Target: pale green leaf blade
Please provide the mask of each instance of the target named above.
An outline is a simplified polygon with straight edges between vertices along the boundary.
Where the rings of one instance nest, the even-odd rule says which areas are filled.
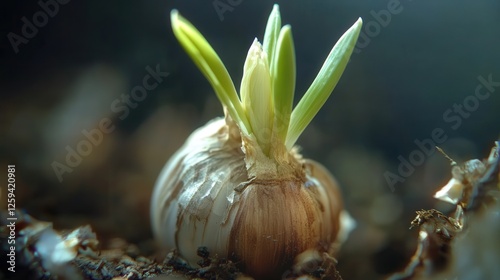
[[[293,104],[293,99],[295,90],[296,74],[296,69],[295,52],[292,34],[290,25],[285,25],[280,32],[276,47],[275,57],[276,65],[273,76],[274,80],[273,86],[274,88],[274,109],[275,113],[274,118],[274,130],[273,132],[282,143],[285,144],[286,136],[288,131]]]
[[[268,19],[263,40],[263,50],[267,53],[270,69],[273,69],[273,61],[275,53],[276,44],[279,34],[281,27],[281,18],[279,10],[279,5],[275,4],[271,13]]]
[[[320,109],[324,104],[337,84],[348,62],[357,41],[362,25],[362,20],[360,17],[354,25],[345,32],[332,49],[326,60],[315,79],[298,104],[292,113],[286,143],[287,148],[291,148],[295,143],[298,138]]]
[[[249,134],[250,126],[246,117],[230,76],[220,58],[203,36],[191,23],[180,15],[177,10],[172,10],[171,15],[171,21],[174,34],[180,43],[191,58],[215,90],[217,96],[222,104],[227,108],[230,115],[239,125],[240,129]]]
[[[274,111],[273,106],[271,80],[268,63],[267,56],[263,50],[261,45],[256,38],[249,50],[245,63],[241,85],[240,92],[243,107],[252,129],[254,135],[258,143],[265,155],[269,155],[271,143],[271,136],[273,129]]]

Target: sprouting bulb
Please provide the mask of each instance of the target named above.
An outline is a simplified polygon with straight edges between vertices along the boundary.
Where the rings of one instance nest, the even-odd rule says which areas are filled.
[[[361,18],[342,36],[333,48],[315,79],[296,107],[292,111],[296,77],[295,55],[290,25],[282,26],[278,5],[275,5],[268,21],[262,45],[256,38],[251,46],[245,62],[239,97],[231,79],[221,60],[199,31],[175,10],[171,13],[172,28],[178,40],[213,87],[224,109],[225,117],[216,119],[195,131],[167,163],[159,177],[152,196],[151,215],[154,234],[163,247],[174,249],[193,266],[198,260],[197,249],[204,245],[211,254],[237,261],[243,271],[259,279],[275,279],[292,266],[301,253],[315,251],[322,253],[334,254],[349,227],[348,216],[344,210],[337,182],[323,166],[316,162],[303,158],[293,145],[333,90],[346,66],[359,34],[362,24]]]

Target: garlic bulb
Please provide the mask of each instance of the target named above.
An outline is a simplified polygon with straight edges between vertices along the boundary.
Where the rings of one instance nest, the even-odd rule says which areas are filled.
[[[292,266],[297,256],[306,251],[311,250],[333,254],[339,242],[345,235],[341,229],[346,229],[346,217],[337,183],[326,169],[318,163],[311,160],[303,159],[294,146],[295,141],[328,97],[335,86],[348,61],[361,27],[361,20],[348,30],[334,47],[313,84],[293,111],[292,107],[295,82],[295,57],[290,26],[281,27],[281,20],[276,4],[267,24],[263,45],[255,40],[248,53],[239,98],[225,68],[217,55],[199,32],[175,10],[171,14],[174,33],[188,53],[214,88],[225,110],[225,118],[215,119],[193,133],[186,142],[167,163],[159,177],[152,196],[151,213],[153,233],[163,247],[175,250],[192,265],[196,265],[198,247],[205,246],[211,254],[237,261],[243,271],[259,279],[275,279]]]

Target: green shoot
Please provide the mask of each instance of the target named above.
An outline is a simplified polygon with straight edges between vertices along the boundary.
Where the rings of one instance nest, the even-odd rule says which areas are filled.
[[[231,117],[237,124],[242,134],[248,136],[254,136],[263,153],[269,157],[278,156],[271,151],[277,140],[279,145],[286,145],[287,151],[291,149],[301,134],[326,101],[337,84],[350,58],[362,26],[361,18],[349,29],[342,36],[331,51],[317,76],[296,107],[292,111],[296,77],[296,70],[295,53],[291,29],[289,25],[281,26],[281,18],[278,5],[274,5],[268,20],[262,45],[255,39],[248,53],[245,63],[239,98],[232,80],[220,58],[207,41],[196,28],[175,10],[171,11],[171,20],[174,33],[182,46],[213,87],[220,101]]]
[[[227,109],[231,117],[238,123],[241,130],[248,134],[251,133],[249,124],[244,113],[233,83],[224,65],[217,54],[199,31],[188,21],[180,15],[177,10],[172,10],[171,17],[172,28],[176,37],[185,50],[201,71],[214,89],[220,101]]]
[[[279,10],[279,5],[275,4],[271,13],[268,20],[265,31],[263,42],[263,51],[267,54],[269,63],[270,69],[273,69],[274,60],[276,44],[277,42],[281,26],[281,18]]]
[[[350,58],[360,32],[362,25],[362,20],[360,17],[354,25],[345,32],[335,45],[331,51],[315,79],[293,111],[291,116],[290,125],[286,141],[286,145],[289,150],[293,146],[300,135],[320,109],[324,104],[338,82]]]
[[[274,106],[274,129],[273,133],[280,142],[285,143],[290,121],[290,115],[292,111],[294,94],[295,90],[296,72],[295,53],[290,25],[286,25],[281,29],[277,43],[275,55],[275,66],[271,75],[274,80],[273,84]]]
[[[264,154],[269,156],[271,145],[271,137],[273,129],[274,110],[272,104],[272,91],[271,80],[267,56],[263,49],[261,44],[255,39],[249,51],[246,59],[244,65],[243,77],[241,83],[240,94],[242,101],[244,110],[252,128],[253,133]]]

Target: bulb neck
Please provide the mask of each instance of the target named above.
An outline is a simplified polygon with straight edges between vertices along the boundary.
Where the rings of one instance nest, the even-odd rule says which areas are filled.
[[[270,156],[266,156],[258,144],[256,139],[250,136],[242,136],[241,140],[242,146],[242,150],[245,156],[244,158],[249,178],[254,178],[260,180],[305,180],[305,175],[301,164],[302,158],[295,148],[289,151],[288,151],[283,143],[279,143],[282,145],[272,145],[271,147]]]
[[[227,140],[231,142],[236,141],[241,143],[241,149],[244,155],[244,159],[249,179],[264,180],[295,180],[305,181],[305,173],[302,167],[303,163],[303,159],[297,148],[287,149],[284,143],[278,139],[271,139],[271,148],[269,156],[265,154],[254,135],[247,135],[241,131],[236,123],[232,119],[226,112],[225,117],[227,136]]]

